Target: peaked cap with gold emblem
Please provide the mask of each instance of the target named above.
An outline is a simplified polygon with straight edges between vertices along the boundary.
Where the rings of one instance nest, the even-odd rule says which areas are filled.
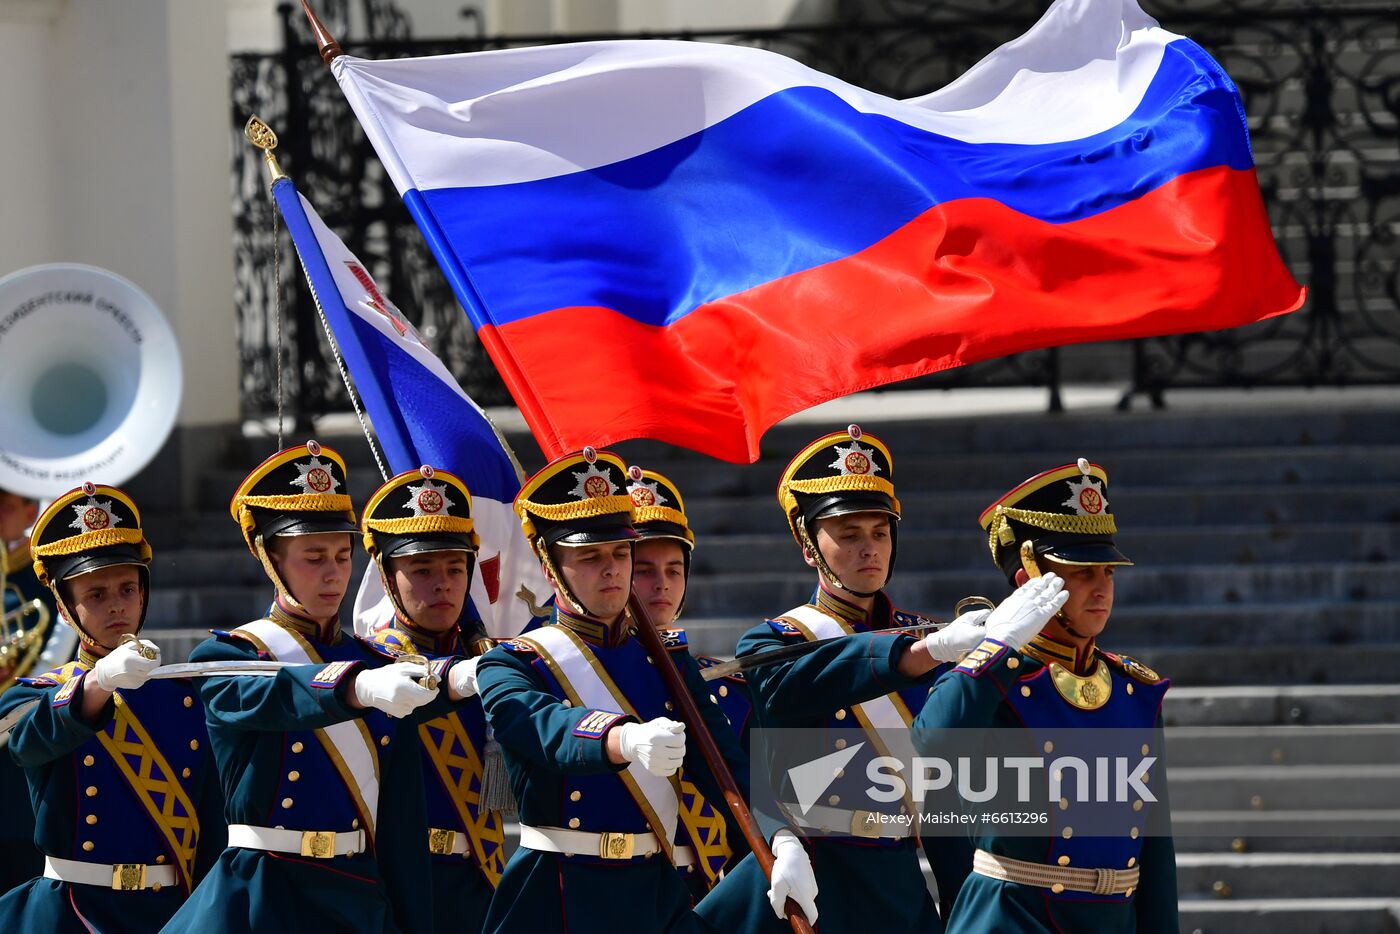
[[[897,519],[901,515],[892,480],[892,457],[883,442],[852,424],[845,431],[828,434],[810,443],[792,459],[781,475],[776,496],[794,535],[799,538],[799,519],[810,529],[817,519],[856,512],[875,511],[887,513]]]
[[[266,540],[280,535],[291,536],[333,532],[356,532],[355,516],[348,491],[344,459],[335,451],[313,441],[277,452],[257,466],[240,484],[230,501],[230,513],[238,523],[250,550],[257,554],[256,539]]]
[[[590,448],[556,459],[528,479],[512,504],[527,537],[536,547],[557,545],[578,546],[635,540],[638,536],[633,524],[632,501],[626,488],[628,478],[626,466],[616,454]]]
[[[667,538],[679,541],[688,551],[694,548],[695,536],[689,526],[682,497],[677,487],[665,476],[655,471],[645,470],[635,465],[628,468],[628,482],[627,491],[632,504],[636,534],[642,539]]]
[[[582,452],[567,455],[552,461],[526,481],[515,498],[513,506],[524,532],[559,593],[571,604],[590,616],[590,612],[568,587],[549,550],[554,545],[574,547],[621,542],[634,542],[639,536],[633,526],[632,501],[626,489],[627,470],[619,456],[587,446]]]
[[[777,497],[795,539],[814,556],[819,572],[828,583],[838,589],[848,589],[827,564],[812,540],[816,521],[823,518],[861,512],[881,512],[891,516],[890,530],[893,544],[889,569],[892,574],[897,551],[897,527],[901,512],[892,479],[893,466],[891,453],[883,442],[852,424],[844,431],[827,434],[808,444],[789,463],[781,475],[777,490]]]
[[[1117,530],[1107,494],[1108,478],[1103,468],[1080,457],[1078,462],[1041,473],[1019,484],[985,509],[978,520],[981,527],[988,532],[990,549],[994,561],[1011,579],[1020,565],[1020,542],[1031,541],[1036,557],[1047,556],[1068,565],[1132,565],[1131,561],[1116,547],[1113,537]]]
[[[438,551],[477,551],[479,539],[474,527],[471,496],[464,482],[453,474],[425,465],[418,469],[400,473],[387,481],[374,492],[365,507],[361,524],[365,548],[375,558],[387,558]]]
[[[65,619],[72,624],[85,642],[96,641],[81,628],[71,608],[66,605],[58,583],[104,568],[121,565],[134,565],[139,569],[144,592],[138,630],[144,622],[149,596],[148,581],[152,550],[142,530],[139,510],[129,496],[115,487],[87,483],[53,500],[36,521],[30,537],[30,551],[36,576],[42,584],[49,586]]]

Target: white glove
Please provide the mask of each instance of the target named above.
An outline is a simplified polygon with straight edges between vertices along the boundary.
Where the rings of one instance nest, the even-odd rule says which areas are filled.
[[[139,688],[146,683],[151,673],[161,664],[159,648],[152,642],[139,640],[139,645],[154,651],[154,659],[144,658],[138,651],[138,639],[122,643],[96,662],[90,673],[94,683],[101,691],[112,692],[119,689],[130,690]]]
[[[984,609],[965,613],[957,617],[943,628],[924,637],[923,642],[931,657],[942,662],[955,662],[982,642],[986,635],[984,624],[991,611]]]
[[[1039,633],[1067,602],[1069,594],[1063,590],[1064,581],[1055,573],[1048,573],[1027,581],[993,611],[985,621],[985,635],[1015,649],[1019,649]]]
[[[669,777],[681,767],[685,753],[685,724],[666,718],[658,718],[642,723],[627,723],[620,727],[619,738],[620,752],[625,761],[638,763],[650,773],[659,777]]]
[[[785,829],[777,831],[772,842],[774,862],[767,895],[771,906],[780,919],[785,918],[784,906],[787,899],[791,898],[798,904],[809,923],[815,924],[817,920],[816,898],[818,889],[811,863],[807,853],[799,840],[791,831]]]
[[[422,685],[414,678],[423,676],[424,670],[421,666],[408,664],[388,664],[375,669],[362,670],[356,674],[354,685],[355,696],[360,704],[380,710],[392,717],[401,718],[433,700],[437,692]]]
[[[449,685],[452,692],[465,698],[476,695],[478,691],[476,672],[479,657],[471,657],[453,664],[449,672]]]

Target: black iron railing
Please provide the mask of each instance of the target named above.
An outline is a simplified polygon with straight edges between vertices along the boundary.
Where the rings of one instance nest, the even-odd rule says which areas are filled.
[[[1310,301],[1301,312],[1235,330],[1020,354],[901,384],[905,386],[1029,385],[1047,387],[1054,409],[1062,381],[1114,381],[1160,405],[1166,389],[1197,386],[1346,385],[1400,382],[1400,4],[1393,2],[1314,3],[1297,0],[1171,0],[1146,6],[1168,29],[1189,35],[1217,57],[1239,85],[1246,104],[1260,181],[1278,241],[1292,273],[1310,287]],[[282,134],[282,162],[331,227],[347,241],[476,400],[484,404],[507,403],[509,397],[300,21],[300,11],[283,4],[283,51],[232,56],[232,128],[238,133],[249,113],[258,113]],[[849,0],[837,4],[834,23],[793,28],[678,33],[668,38],[739,43],[781,52],[857,85],[898,97],[918,96],[946,84],[999,44],[1025,31],[1044,10],[1043,0],[992,0],[932,3],[915,0]],[[270,208],[257,154],[239,139],[234,148],[233,189],[243,412],[251,418],[276,409]],[[351,54],[377,58],[436,54],[619,36],[486,37],[471,18],[467,35],[446,39],[412,39],[408,19],[387,0],[322,0],[317,9],[333,31],[345,36],[354,23],[368,39],[341,42]],[[298,271],[284,265],[284,372],[291,411],[302,418],[349,407]]]

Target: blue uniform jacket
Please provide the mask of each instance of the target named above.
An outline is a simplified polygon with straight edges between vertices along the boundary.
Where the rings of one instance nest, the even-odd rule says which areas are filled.
[[[996,825],[983,825],[973,831],[975,847],[1000,855],[1047,865],[1115,869],[1139,868],[1140,880],[1133,894],[1103,896],[1067,890],[1063,892],[999,881],[974,873],[968,879],[953,910],[949,931],[966,933],[987,931],[1046,932],[1177,932],[1178,918],[1174,847],[1169,832],[1169,803],[1160,710],[1169,682],[1133,660],[1090,647],[1078,650],[1041,635],[1019,653],[988,639],[938,684],[916,720],[915,743],[926,748],[939,729],[1001,729],[1025,736],[1025,755],[1058,755],[1067,752],[1046,737],[1065,737],[1083,729],[1086,742],[1102,745],[1132,736],[1132,750],[1112,750],[1156,759],[1145,781],[1157,803],[1138,800],[1081,803],[1065,798],[1050,807],[1045,836],[998,835]],[[1098,709],[1084,709],[1066,700],[1054,684],[1050,663],[1082,675],[1097,672],[1107,675],[1108,698]]]
[[[165,930],[169,931],[299,931],[312,924],[347,925],[363,931],[432,930],[431,867],[425,841],[427,822],[416,724],[451,709],[446,690],[407,720],[396,720],[376,710],[356,710],[347,705],[347,689],[355,672],[393,662],[370,646],[335,629],[327,636],[298,620],[277,620],[299,632],[326,664],[293,665],[270,677],[212,677],[200,679],[211,743],[224,789],[227,823],[302,830],[350,832],[364,827],[358,792],[345,782],[314,731],[344,721],[358,721],[376,753],[380,786],[374,838],[369,852],[326,859],[237,848],[226,849],[209,877]],[[218,632],[191,652],[191,662],[266,658],[256,643],[239,632]]]
[[[175,865],[180,883],[169,888],[127,892],[42,878],[27,883],[0,900],[0,930],[63,930],[86,924],[99,931],[155,931],[174,913],[223,848],[226,837],[218,784],[210,754],[204,712],[190,680],[155,680],[136,690],[115,692],[95,722],[86,722],[80,712],[91,659],[84,658],[19,684],[0,699],[0,716],[27,706],[29,710],[9,733],[8,754],[27,776],[35,821],[35,843],[44,854],[64,859],[103,864]]]

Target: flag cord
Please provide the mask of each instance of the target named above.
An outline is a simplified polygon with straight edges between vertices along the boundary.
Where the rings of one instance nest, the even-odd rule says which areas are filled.
[[[272,244],[274,255],[274,309],[276,336],[275,341],[276,397],[277,405],[277,451],[283,450],[283,409],[284,405],[282,351],[282,290],[280,270],[280,213],[275,204],[275,197],[269,187],[269,197],[272,204],[271,216]]]
[[[387,481],[389,476],[378,446],[370,430],[357,393],[342,357],[335,337],[318,297],[313,287],[311,291],[313,301],[341,377],[345,386],[363,433],[374,459],[383,481]]]

